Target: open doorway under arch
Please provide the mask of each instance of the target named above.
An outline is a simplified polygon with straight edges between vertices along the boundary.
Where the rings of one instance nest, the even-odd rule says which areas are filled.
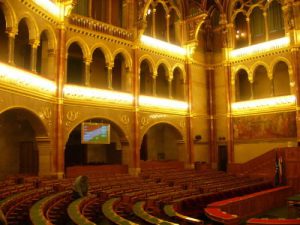
[[[141,145],[140,154],[140,161],[180,161],[182,160],[180,156],[181,154],[182,136],[180,132],[176,128],[169,124],[165,123],[160,123],[151,127],[146,133],[143,138]]]
[[[40,152],[38,140],[42,137],[46,137],[47,135],[46,129],[38,117],[33,113],[28,110],[20,108],[13,108],[15,109],[10,109],[0,114],[0,147],[1,151],[0,168],[0,179],[8,176],[21,174],[26,175],[38,175],[40,171],[39,170],[39,150]]]
[[[114,123],[106,119],[98,118],[94,118],[84,121],[76,126],[71,132],[68,140],[66,144],[65,153],[65,166],[66,172],[68,177],[74,176],[74,170],[80,170],[84,173],[101,173],[101,171],[94,171],[99,170],[106,168],[103,166],[111,166],[109,168],[113,169],[120,168],[124,169],[123,165],[127,164],[125,155],[126,153],[122,145],[128,144],[124,134],[120,128]],[[109,131],[106,135],[106,143],[101,142],[97,141],[93,142],[93,141],[86,142],[84,139],[84,134],[83,130],[89,129],[85,127],[83,129],[83,124],[88,125],[94,125],[100,129],[105,126]],[[122,167],[117,167],[117,165],[122,165]],[[102,166],[101,169],[97,166]],[[95,131],[89,130],[93,133]]]

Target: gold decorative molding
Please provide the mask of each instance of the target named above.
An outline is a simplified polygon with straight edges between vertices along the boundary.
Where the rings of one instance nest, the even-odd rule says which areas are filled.
[[[287,47],[290,45],[290,38],[288,37],[285,37],[281,38],[265,42],[249,46],[243,48],[235,49],[230,52],[229,56],[231,60],[237,59],[239,60],[242,58],[246,58],[252,56],[256,56],[261,54],[265,54],[269,52]]]
[[[73,85],[65,85],[63,89],[64,97],[66,99],[73,100],[87,104],[88,101],[90,103],[89,104],[93,102],[114,106],[115,107],[119,105],[127,105],[131,106],[133,101],[133,97],[131,94],[123,92],[113,91],[86,87]]]
[[[257,114],[276,111],[287,111],[296,110],[296,97],[293,95],[287,95],[289,96],[284,96],[269,98],[253,100],[246,101],[240,102],[236,102],[231,104],[232,114],[235,115],[242,115]]]
[[[172,112],[172,114],[176,114],[185,115],[187,114],[188,108],[189,106],[187,102],[174,100],[170,99],[153,97],[149,96],[141,96],[143,95],[139,96],[139,105],[141,109],[154,111],[159,112],[168,113]]]
[[[128,115],[124,114],[123,113],[120,117],[121,122],[125,125],[128,125],[130,123],[130,119]]]
[[[79,112],[77,111],[68,111],[66,114],[66,116],[67,120],[65,124],[67,128],[68,127],[71,125],[72,121],[73,122],[78,118],[79,114]]]
[[[186,127],[186,123],[185,120],[181,120],[180,122],[179,120],[179,127],[183,129],[184,128]]]
[[[142,117],[140,121],[140,128],[141,130],[145,128],[149,123],[149,118],[147,117]]]
[[[0,86],[1,86],[6,89],[9,89],[20,92],[23,92],[27,94],[33,94],[39,97],[43,96],[55,96],[56,92],[56,84],[52,81],[24,70],[13,67],[3,63],[0,63]]]
[[[185,57],[187,53],[186,49],[181,47],[177,45],[171,44],[167,42],[156,39],[145,35],[142,35],[140,40],[142,44],[150,48],[152,48],[159,52],[161,51],[165,53],[168,52],[170,55],[175,54],[180,57]]]

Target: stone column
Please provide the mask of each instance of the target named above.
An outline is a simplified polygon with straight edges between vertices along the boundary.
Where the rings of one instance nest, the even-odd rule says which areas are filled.
[[[64,127],[63,120],[64,122],[63,92],[63,88],[65,79],[67,59],[66,58],[66,30],[64,24],[60,24],[58,30],[57,65],[57,74],[56,78],[57,86],[57,94],[56,117],[56,121],[55,119],[56,125],[55,134],[56,146],[55,162],[56,168],[55,168],[58,178],[63,178],[65,169],[64,167],[65,139]]]
[[[295,87],[296,105],[296,118],[297,134],[297,138],[298,144],[300,141],[300,101],[300,68],[299,64],[300,58],[300,52],[299,48],[295,47],[294,46],[291,50],[292,59],[293,71],[295,82]]]
[[[248,41],[248,45],[251,45],[252,43],[251,37],[251,33],[250,20],[248,16],[246,19],[247,27]]]
[[[16,32],[10,32],[12,31],[6,33],[8,33],[8,62],[9,64],[14,66],[15,65],[14,56],[15,40]]]
[[[139,50],[138,46],[135,46],[133,50],[133,62],[132,81],[133,83],[132,88],[132,92],[134,97],[133,100],[133,104],[134,112],[133,110],[132,133],[133,144],[132,151],[132,155],[131,153],[132,158],[131,163],[129,165],[129,173],[137,176],[140,172],[141,168],[140,167],[140,152],[141,136],[140,123],[139,118],[140,120],[139,111],[139,79],[139,75],[138,54]]]
[[[156,35],[156,9],[154,5],[153,9],[152,18],[152,35],[155,39]]]
[[[209,68],[206,70],[207,84],[207,94],[208,92],[207,104],[208,108],[207,109],[208,117],[209,137],[209,143],[210,161],[212,165],[217,165],[217,150],[216,129],[216,122],[215,115],[216,111],[215,106],[215,77],[213,68]]]
[[[193,131],[193,119],[192,94],[192,87],[191,68],[191,62],[189,59],[185,66],[186,68],[186,76],[188,88],[188,98],[187,100],[189,105],[188,114],[186,118],[186,122],[187,142],[187,156],[186,167],[189,168],[193,168],[194,166],[195,156],[194,149],[193,136],[194,138]]]
[[[226,100],[227,106],[227,143],[228,159],[228,163],[233,163],[234,161],[234,140],[233,125],[233,121],[231,109],[232,98],[231,79],[231,66],[229,63],[225,63],[224,66],[224,74],[226,78],[226,89],[227,97],[226,95],[227,102]]]
[[[49,79],[54,79],[55,74],[57,69],[57,66],[55,60],[56,53],[54,49],[49,49],[48,52],[48,59],[47,66],[46,70],[42,71]]]
[[[171,99],[173,98],[172,87],[172,83],[173,77],[168,77],[168,98]]]
[[[91,76],[90,71],[90,67],[92,60],[93,59],[87,58],[85,60],[84,58],[85,69],[84,76],[85,82],[85,86],[89,87],[90,85],[90,74]]]
[[[152,82],[153,86],[153,92],[152,90],[153,96],[154,96],[158,95],[156,93],[156,84],[157,72],[155,72],[155,74],[154,72],[152,76],[153,80],[153,84]]]
[[[133,77],[133,71],[131,71],[128,67],[126,70],[125,86],[125,91],[127,92],[131,92],[132,88],[132,84],[133,82],[132,83]]]
[[[268,41],[269,39],[269,32],[268,21],[267,12],[263,12],[264,19],[265,29],[265,41]]]
[[[253,84],[253,80],[250,80],[250,92],[251,94],[250,99],[254,99],[254,95]]]
[[[51,144],[50,139],[47,137],[36,137],[36,141],[38,149],[39,172],[38,174],[39,176],[48,175],[53,175],[53,158],[52,156],[53,152],[53,148]]]
[[[37,40],[30,40],[29,43],[31,46],[30,62],[30,70],[34,73],[36,73],[37,56],[37,48],[39,45],[39,41]]]
[[[106,75],[108,75],[107,79],[108,85],[108,89],[112,90],[113,89],[112,84],[112,74],[113,64],[107,64],[107,70],[108,74]]]
[[[273,76],[270,80],[270,97],[273,97],[274,95],[274,83]]]
[[[169,31],[170,23],[170,14],[166,15],[166,27],[167,25],[166,32],[166,38],[167,42],[170,42],[170,29]]]

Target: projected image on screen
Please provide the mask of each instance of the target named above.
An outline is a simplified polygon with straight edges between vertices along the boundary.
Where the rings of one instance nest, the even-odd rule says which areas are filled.
[[[109,124],[101,123],[88,123],[84,122],[83,124],[82,122],[82,138],[81,142],[84,144],[109,144],[110,142],[110,126]]]

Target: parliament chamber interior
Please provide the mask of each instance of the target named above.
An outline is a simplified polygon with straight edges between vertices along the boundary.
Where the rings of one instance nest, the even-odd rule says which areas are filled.
[[[300,224],[300,139],[300,1],[296,0],[0,0],[0,224],[9,225],[130,225],[141,224],[188,225],[192,224],[219,225],[251,225]]]

